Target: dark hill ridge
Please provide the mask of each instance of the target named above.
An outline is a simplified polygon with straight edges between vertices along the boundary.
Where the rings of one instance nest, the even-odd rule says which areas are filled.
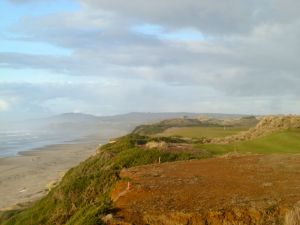
[[[66,122],[67,121],[75,122],[79,120],[80,121],[95,121],[100,119],[96,116],[90,114],[78,113],[63,113],[65,114],[61,114],[51,117],[47,118],[48,120],[53,121],[58,121],[56,122],[62,121]]]

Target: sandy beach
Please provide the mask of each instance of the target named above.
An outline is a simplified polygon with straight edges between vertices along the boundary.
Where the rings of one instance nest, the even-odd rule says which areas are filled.
[[[4,210],[16,207],[16,205],[39,199],[47,193],[49,187],[59,180],[67,170],[94,154],[96,149],[100,142],[96,138],[92,138],[83,142],[54,145],[31,151],[22,152],[19,156],[4,158],[0,158],[0,210]]]

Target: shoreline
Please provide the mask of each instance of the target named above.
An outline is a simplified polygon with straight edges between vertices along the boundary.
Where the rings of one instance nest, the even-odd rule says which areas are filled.
[[[1,163],[1,159],[11,158],[13,157],[26,156],[28,152],[32,152],[44,150],[50,147],[58,146],[62,145],[73,144],[77,144],[88,143],[92,141],[97,142],[102,141],[107,142],[107,140],[103,138],[102,139],[97,136],[93,135],[88,135],[90,136],[85,136],[80,138],[76,138],[59,142],[54,142],[49,144],[45,144],[38,147],[25,148],[22,150],[20,150],[14,154],[8,155],[0,156],[0,161]]]
[[[0,211],[3,211],[17,208],[27,203],[35,201],[46,195],[50,187],[57,183],[69,169],[77,165],[82,161],[95,154],[98,146],[107,142],[107,140],[96,136],[93,136],[75,140],[33,149],[28,151],[20,151],[17,155],[0,158]]]

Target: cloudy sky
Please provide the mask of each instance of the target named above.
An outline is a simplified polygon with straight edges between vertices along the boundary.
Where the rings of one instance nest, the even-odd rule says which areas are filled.
[[[294,0],[150,0],[0,0],[0,120],[4,120],[47,116],[65,112],[82,112],[103,115],[123,113],[134,111],[177,111],[262,114],[289,113],[300,113],[300,16],[299,11],[300,1]]]

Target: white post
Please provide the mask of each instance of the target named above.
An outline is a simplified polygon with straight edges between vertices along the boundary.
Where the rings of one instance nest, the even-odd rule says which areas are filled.
[[[159,160],[158,162],[160,165],[161,161],[161,157],[159,157]]]

